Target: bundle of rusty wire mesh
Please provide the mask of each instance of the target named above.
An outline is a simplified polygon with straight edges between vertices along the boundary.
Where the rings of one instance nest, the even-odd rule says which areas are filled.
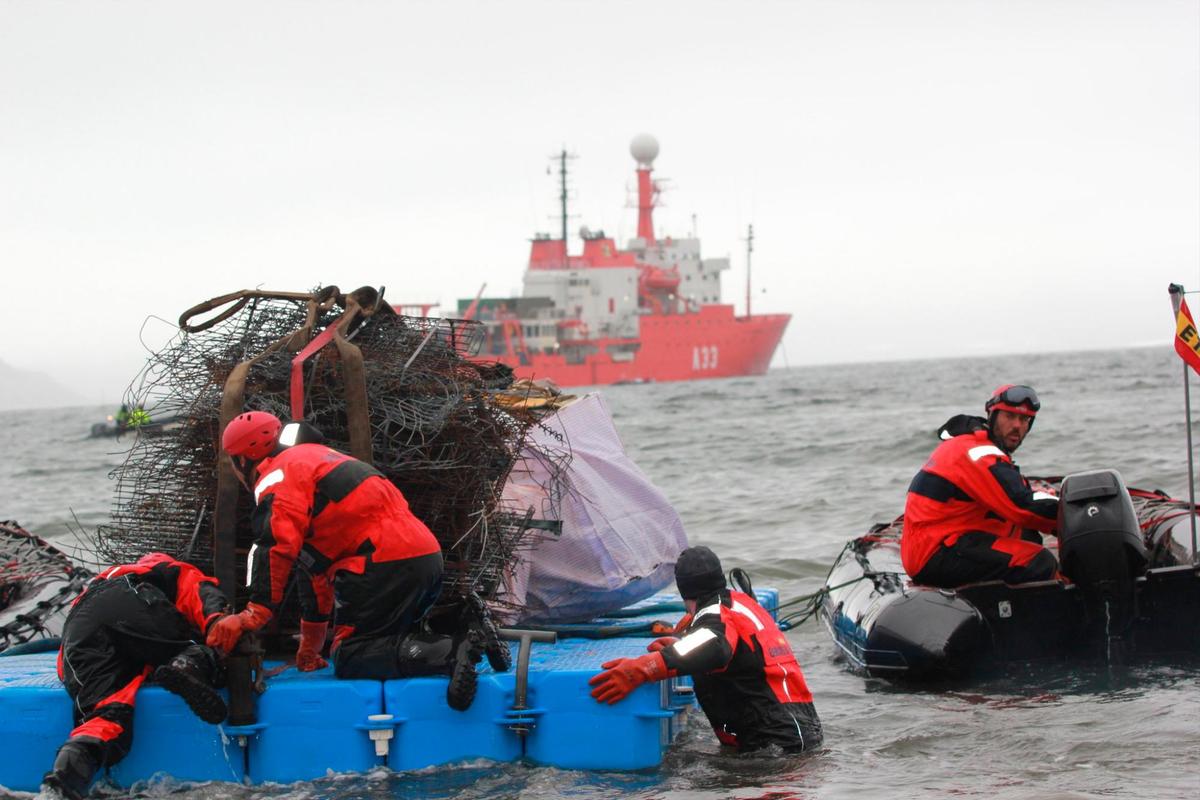
[[[244,586],[245,553],[252,542],[249,522],[253,499],[222,475],[218,441],[225,421],[243,410],[267,410],[285,420],[295,417],[296,380],[302,381],[302,417],[323,432],[330,446],[369,461],[402,491],[415,514],[430,527],[441,543],[447,564],[441,609],[449,613],[467,590],[493,599],[502,573],[530,542],[530,510],[505,507],[498,496],[542,411],[493,400],[493,393],[512,385],[512,373],[505,365],[470,361],[482,337],[477,322],[397,315],[368,287],[344,297],[334,286],[309,294],[241,292],[197,306],[204,311],[233,303],[204,325],[188,325],[193,308],[180,319],[184,332],[151,359],[126,400],[175,417],[180,424],[164,436],[137,438],[124,464],[115,471],[117,485],[111,524],[97,531],[103,557],[113,562],[129,561],[153,549],[190,561],[222,578],[222,586]],[[222,529],[232,527],[233,554],[223,543]],[[565,469],[567,458],[553,453],[547,457]],[[299,353],[304,360],[298,370],[293,363]]]
[[[40,639],[59,636],[71,604],[92,575],[88,569],[74,562],[68,554],[27,531],[14,521],[0,521],[0,651]]]

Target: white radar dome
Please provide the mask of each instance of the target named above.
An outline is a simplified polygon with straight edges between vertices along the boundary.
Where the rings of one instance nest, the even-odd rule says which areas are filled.
[[[634,137],[630,145],[630,151],[633,158],[641,165],[649,168],[659,153],[659,145],[656,139],[651,134],[642,133]]]

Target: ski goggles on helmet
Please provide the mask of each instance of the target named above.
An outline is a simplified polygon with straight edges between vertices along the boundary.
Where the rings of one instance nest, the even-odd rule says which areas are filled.
[[[1040,408],[1040,401],[1036,393],[1031,387],[1022,385],[1006,385],[999,388],[985,404],[985,411],[990,415],[993,410],[1003,410],[1031,417],[1035,417]]]

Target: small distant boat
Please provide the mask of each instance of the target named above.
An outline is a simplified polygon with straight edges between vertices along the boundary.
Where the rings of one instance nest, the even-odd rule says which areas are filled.
[[[875,677],[917,681],[976,676],[1016,662],[1078,658],[1118,662],[1167,653],[1200,653],[1200,570],[1188,545],[1193,507],[1161,493],[1126,488],[1119,474],[1108,469],[1055,479],[1033,479],[1035,489],[1060,496],[1058,554],[1064,579],[1009,586],[1001,581],[977,583],[950,590],[914,585],[901,564],[900,545],[903,518],[877,526],[847,544],[828,575],[819,613],[843,658],[853,670]]]
[[[126,435],[156,436],[179,428],[182,424],[178,417],[173,416],[136,425],[128,424],[119,424],[111,414],[104,422],[95,423],[90,427],[89,438],[114,438]]]

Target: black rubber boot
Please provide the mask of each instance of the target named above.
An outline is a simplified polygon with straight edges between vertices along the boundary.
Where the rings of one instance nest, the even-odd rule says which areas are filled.
[[[450,707],[459,711],[466,711],[473,702],[477,688],[477,673],[474,665],[481,660],[482,646],[477,633],[473,630],[455,640],[454,661],[447,690],[447,702]]]
[[[55,797],[61,797],[67,800],[81,800],[87,793],[93,778],[101,765],[98,745],[76,739],[68,739],[58,750],[52,769],[42,778],[42,793]]]
[[[180,696],[200,719],[211,724],[218,724],[226,719],[227,713],[226,703],[214,687],[216,668],[216,661],[212,650],[201,645],[192,645],[175,656],[169,663],[160,666],[154,671],[153,680],[167,690]]]
[[[420,632],[410,634],[403,639],[397,653],[400,672],[407,677],[438,675],[448,675],[450,679],[447,689],[447,703],[451,708],[461,711],[470,707],[476,694],[477,676],[475,665],[483,657],[478,635],[473,632],[460,637]]]
[[[483,651],[492,669],[497,672],[507,672],[512,666],[511,652],[508,643],[501,638],[498,627],[495,623],[485,602],[474,592],[469,592],[465,598],[466,609],[471,624],[478,630],[482,643]]]

